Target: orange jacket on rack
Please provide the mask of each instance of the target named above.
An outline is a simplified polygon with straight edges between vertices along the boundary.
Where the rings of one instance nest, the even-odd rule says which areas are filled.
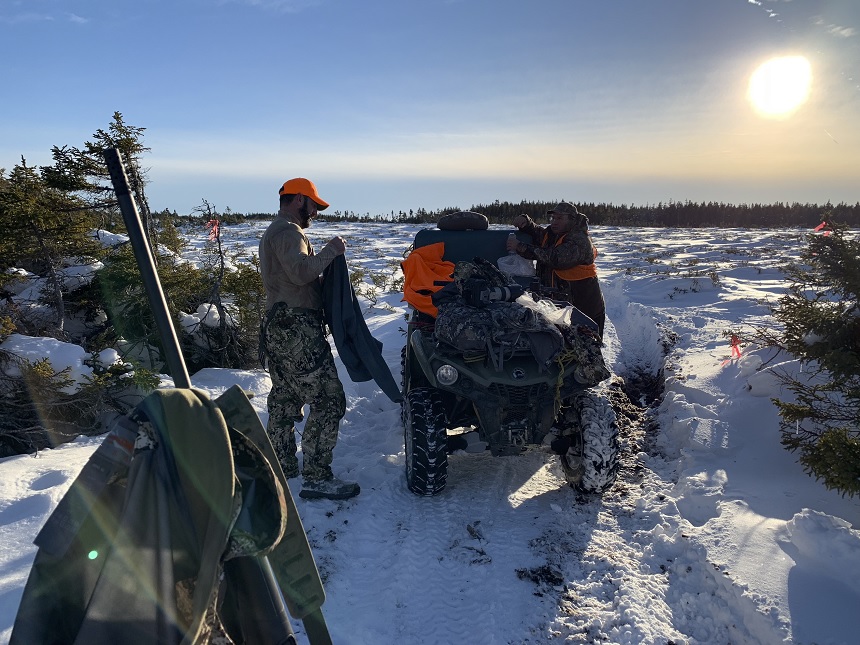
[[[451,282],[455,264],[442,259],[444,252],[444,242],[439,242],[414,249],[401,264],[404,275],[404,300],[417,310],[435,317],[438,312],[431,299],[431,295],[442,288],[446,283]]]

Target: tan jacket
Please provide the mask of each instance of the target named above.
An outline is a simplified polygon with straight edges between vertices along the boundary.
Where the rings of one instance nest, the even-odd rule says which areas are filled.
[[[312,309],[321,309],[323,304],[320,274],[337,255],[328,245],[317,254],[299,225],[280,214],[269,226],[262,236],[259,247],[259,253],[262,279],[266,294],[268,311],[276,302],[283,302],[290,307],[300,307]]]

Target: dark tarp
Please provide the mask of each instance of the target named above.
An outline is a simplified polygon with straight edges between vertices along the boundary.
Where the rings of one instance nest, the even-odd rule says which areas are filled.
[[[350,281],[345,258],[340,254],[326,267],[323,277],[323,291],[325,320],[331,331],[341,360],[353,382],[365,382],[373,379],[393,402],[400,402],[402,398],[400,388],[395,381],[381,353],[383,344],[374,338],[368,329]]]

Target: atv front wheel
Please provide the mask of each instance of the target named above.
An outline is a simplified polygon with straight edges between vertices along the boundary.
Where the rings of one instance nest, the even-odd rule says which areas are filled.
[[[618,428],[616,415],[607,396],[595,390],[588,390],[576,398],[571,409],[566,412],[567,419],[579,427],[571,438],[571,447],[560,458],[566,481],[579,491],[589,493],[602,493],[615,482],[619,465],[619,455]]]
[[[413,389],[405,394],[402,406],[402,418],[404,427],[407,487],[415,494],[425,496],[436,495],[444,489],[447,481],[447,436],[445,412],[438,392],[431,388],[422,387]]]

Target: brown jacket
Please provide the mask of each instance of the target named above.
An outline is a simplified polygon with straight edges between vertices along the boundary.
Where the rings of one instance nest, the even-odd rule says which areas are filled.
[[[334,250],[326,246],[317,255],[302,228],[285,216],[279,215],[269,226],[264,233],[259,244],[259,251],[261,274],[267,298],[267,311],[278,302],[284,302],[289,307],[299,307],[311,309],[321,309],[323,302],[320,275],[336,256]]]

